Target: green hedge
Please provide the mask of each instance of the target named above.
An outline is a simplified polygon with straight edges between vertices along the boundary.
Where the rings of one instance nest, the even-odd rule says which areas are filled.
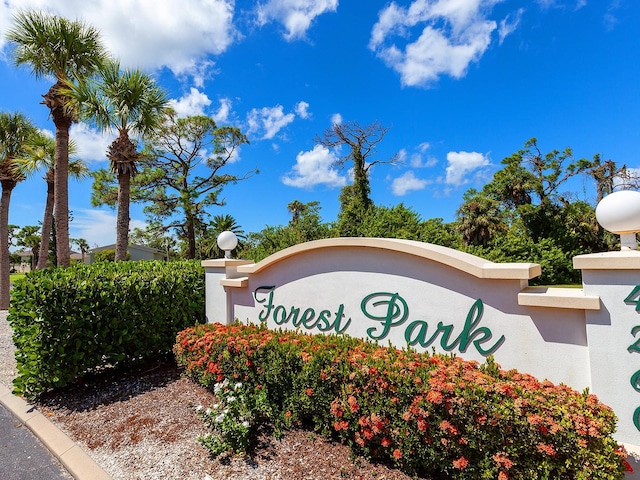
[[[221,382],[242,385],[243,395],[266,395],[270,419],[277,428],[300,425],[334,436],[350,446],[354,452],[375,460],[390,462],[408,473],[465,480],[491,479],[618,480],[623,478],[627,466],[624,450],[612,437],[617,422],[613,411],[594,396],[511,370],[504,371],[490,359],[484,366],[455,357],[387,348],[346,336],[305,335],[292,331],[272,331],[255,326],[209,324],[189,328],[178,335],[174,353],[188,374],[209,388],[220,389]]]
[[[198,261],[184,262],[150,262],[124,262],[77,265],[64,269],[41,270],[31,273],[14,285],[8,319],[14,333],[18,376],[14,381],[15,393],[32,398],[54,387],[62,387],[89,372],[112,366],[128,365],[171,352],[177,331],[204,321],[205,301],[204,272]]]

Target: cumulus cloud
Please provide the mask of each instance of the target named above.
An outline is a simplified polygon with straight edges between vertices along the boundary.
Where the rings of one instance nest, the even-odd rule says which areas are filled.
[[[285,28],[284,38],[288,40],[300,39],[306,37],[306,33],[315,19],[321,15],[328,12],[336,12],[339,0],[269,0],[265,3],[259,4],[257,8],[258,24],[262,26],[272,21],[276,21],[282,24]]]
[[[489,159],[483,154],[476,152],[469,152],[462,151],[458,152],[449,152],[447,155],[448,166],[446,168],[446,183],[456,186],[462,185],[468,182],[466,175],[483,167],[490,165]]]
[[[340,113],[336,113],[332,115],[331,120],[331,124],[334,125],[339,125],[343,123],[343,118],[341,114]]]
[[[274,107],[264,107],[260,109],[253,108],[247,115],[248,129],[248,134],[256,134],[261,135],[260,139],[271,139],[283,128],[293,122],[296,114],[290,113],[285,114],[282,104]]]
[[[86,162],[96,161],[94,162],[107,161],[106,153],[109,146],[116,138],[116,134],[112,132],[107,132],[103,133],[90,127],[86,124],[82,123],[73,124],[70,130],[70,139],[76,143],[77,147],[76,156]]]
[[[296,164],[292,167],[292,171],[283,177],[282,181],[285,185],[302,188],[310,188],[316,185],[324,184],[330,187],[341,187],[346,185],[346,178],[340,175],[336,169],[332,168],[335,164],[337,160],[336,155],[326,147],[321,145],[316,145],[313,150],[299,153],[296,158]]]
[[[490,45],[492,33],[498,28],[496,21],[487,18],[493,6],[502,0],[477,0],[463,1],[441,0],[415,0],[406,8],[392,2],[379,13],[378,20],[371,32],[369,48],[390,67],[400,73],[402,85],[428,87],[444,74],[458,79],[465,75],[470,64],[480,59]],[[509,29],[516,27],[512,20],[505,23],[502,33],[506,35]]]
[[[425,188],[430,182],[428,180],[422,179],[417,178],[413,172],[414,171],[407,171],[406,173],[399,177],[393,180],[392,185],[392,191],[394,195],[398,196],[402,196],[406,195],[409,191],[416,190],[421,190]]]
[[[294,112],[285,113],[283,105],[277,105],[273,107],[253,108],[247,115],[247,132],[249,135],[254,134],[263,140],[274,138],[281,130],[293,122],[297,116],[303,119],[309,118],[310,114],[308,110],[309,106],[308,102],[300,101],[294,106]]]
[[[220,101],[220,106],[218,110],[211,116],[216,122],[218,124],[228,123],[231,114],[232,106],[232,101],[228,98],[221,98]]]
[[[172,99],[169,102],[169,106],[175,110],[178,117],[183,118],[195,115],[205,115],[205,108],[209,106],[212,102],[205,93],[201,92],[196,88],[192,87],[189,92],[184,95],[178,100]]]
[[[93,0],[89,2],[82,0],[5,0],[0,6],[0,26],[9,16],[20,10],[42,10],[72,19],[81,19],[99,30],[109,51],[120,60],[123,66],[152,70],[166,67],[177,75],[192,75],[196,80],[196,85],[202,84],[202,78],[211,67],[211,61],[205,59],[210,54],[216,55],[225,51],[238,35],[233,25],[234,0],[182,0],[178,2],[171,0]]]
[[[296,105],[295,110],[296,113],[300,118],[305,119],[309,118],[310,114],[308,110],[309,106],[308,102],[302,101],[301,101]]]
[[[85,239],[91,248],[113,244],[116,240],[116,212],[94,209],[74,209],[72,205],[73,215],[73,219],[70,223],[70,236],[73,238],[81,238]],[[130,232],[135,228],[145,229],[147,224],[144,221],[133,219],[130,220]]]

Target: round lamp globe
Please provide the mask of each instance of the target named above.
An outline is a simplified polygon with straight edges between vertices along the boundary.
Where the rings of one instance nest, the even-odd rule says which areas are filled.
[[[622,190],[610,194],[600,201],[596,209],[596,217],[601,226],[610,232],[621,235],[635,233],[640,231],[640,191]]]
[[[217,238],[217,243],[220,249],[226,252],[229,252],[235,248],[238,244],[238,240],[236,236],[233,232],[229,231],[224,231],[219,234]]]

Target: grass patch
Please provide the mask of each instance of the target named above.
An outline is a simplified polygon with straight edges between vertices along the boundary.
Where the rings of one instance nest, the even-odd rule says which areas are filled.
[[[24,273],[15,273],[10,275],[10,282],[15,282],[15,281],[25,277],[26,274]]]

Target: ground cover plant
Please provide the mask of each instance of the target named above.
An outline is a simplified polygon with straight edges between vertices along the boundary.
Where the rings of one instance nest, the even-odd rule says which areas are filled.
[[[272,331],[258,326],[207,324],[186,329],[178,335],[174,350],[178,362],[190,376],[209,388],[221,389],[221,385],[241,385],[243,396],[262,396],[266,402],[244,401],[243,405],[261,404],[260,413],[278,430],[302,425],[341,440],[350,446],[354,452],[373,460],[388,462],[409,473],[460,479],[622,479],[627,466],[624,451],[612,437],[616,420],[614,413],[594,396],[514,371],[504,371],[490,359],[483,365],[454,357],[381,347],[375,344],[346,336],[307,335],[292,331]],[[248,432],[257,426],[247,420],[250,415],[236,417],[236,424],[243,422]],[[214,434],[224,437],[225,429],[214,425]]]
[[[75,265],[69,268],[46,269],[32,272],[14,285],[8,319],[13,330],[18,376],[14,381],[14,392],[32,399],[53,387],[63,387],[88,373],[118,366],[124,367],[170,354],[177,333],[187,327],[205,321],[204,272],[198,261],[167,262],[146,261],[142,262],[102,262],[91,265]]]

